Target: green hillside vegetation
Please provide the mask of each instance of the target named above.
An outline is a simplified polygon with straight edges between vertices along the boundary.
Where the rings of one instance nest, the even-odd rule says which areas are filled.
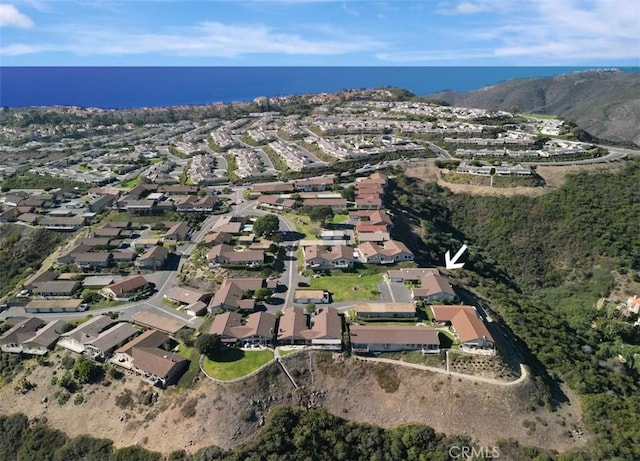
[[[528,363],[545,379],[549,389],[547,404],[554,405],[561,396],[557,384],[564,382],[581,395],[585,411],[585,421],[598,437],[586,459],[640,459],[640,425],[638,419],[640,404],[640,369],[637,355],[640,351],[640,334],[610,312],[595,310],[596,299],[608,294],[612,284],[611,268],[637,278],[640,267],[640,193],[633,185],[640,183],[640,163],[634,163],[618,173],[580,174],[569,176],[564,187],[538,198],[517,197],[484,197],[452,194],[434,184],[415,181],[399,176],[392,192],[396,216],[407,216],[407,222],[398,222],[398,232],[403,232],[408,223],[423,234],[412,245],[419,262],[441,265],[444,251],[458,248],[464,240],[470,247],[464,269],[451,273],[461,283],[491,303],[490,307],[496,318],[507,325],[520,344],[524,343],[530,353]],[[403,208],[403,196],[411,196],[410,207]],[[624,364],[617,358],[622,353]]]
[[[56,246],[67,238],[69,234],[57,233],[40,228],[34,229],[16,225],[5,225],[0,227],[0,268],[0,295],[5,295],[13,289],[29,275],[38,269],[43,260]]]
[[[449,104],[466,107],[478,107],[490,109],[513,110],[543,114],[555,114],[559,116],[572,119],[583,129],[597,137],[614,141],[632,142],[640,146],[640,133],[637,128],[640,124],[640,72],[579,72],[555,77],[516,79],[510,80],[482,89],[464,93],[454,92],[443,92],[424,96],[430,100],[444,101]]]
[[[456,459],[449,455],[449,447],[474,446],[467,436],[446,437],[427,426],[409,424],[386,430],[371,425],[351,423],[329,414],[324,409],[306,410],[278,407],[269,413],[265,426],[253,442],[232,452],[226,451],[214,446],[201,449],[191,456],[181,449],[165,457],[139,446],[133,446],[115,449],[112,441],[83,435],[73,438],[46,426],[46,420],[29,421],[25,415],[0,415],[0,459],[24,461],[189,461],[289,461],[312,460],[353,461],[432,461]],[[519,447],[516,443],[506,441],[500,443],[496,449],[506,459],[533,459],[550,460],[551,456],[536,449]],[[579,458],[563,457],[566,461]]]

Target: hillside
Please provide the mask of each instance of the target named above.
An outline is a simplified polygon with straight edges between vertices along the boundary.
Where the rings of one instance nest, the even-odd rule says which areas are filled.
[[[619,278],[640,281],[640,243],[636,229],[640,226],[638,194],[626,185],[640,182],[640,164],[636,162],[615,173],[582,173],[569,176],[563,186],[542,197],[483,197],[452,193],[435,184],[399,175],[393,184],[391,208],[395,215],[404,217],[396,223],[396,232],[414,236],[411,246],[419,263],[441,265],[445,250],[460,248],[462,241],[469,246],[464,269],[450,273],[456,282],[476,295],[493,316],[507,326],[519,345],[525,345],[526,363],[544,377],[553,396],[561,382],[580,394],[585,411],[584,420],[599,440],[588,452],[596,459],[638,459],[637,430],[624,431],[622,427],[639,427],[625,422],[637,418],[640,366],[636,358],[640,350],[639,328],[621,319],[615,310],[596,309],[596,300],[609,294]]]
[[[619,142],[632,142],[640,146],[640,72],[602,71],[585,71],[553,77],[516,79],[499,83],[495,85],[468,92],[457,92],[449,91],[425,95],[426,99],[443,101],[456,106],[460,106],[511,110],[515,108],[522,112],[550,114],[573,119],[579,127],[599,138]]]

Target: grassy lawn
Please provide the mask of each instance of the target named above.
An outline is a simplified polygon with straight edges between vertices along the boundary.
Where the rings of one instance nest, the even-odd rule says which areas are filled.
[[[283,357],[288,355],[299,351],[299,349],[284,349],[280,348],[279,351],[279,355]]]
[[[344,223],[348,221],[349,217],[347,214],[335,214],[333,218],[332,223],[336,224],[340,224]]]
[[[140,176],[138,176],[128,181],[124,182],[120,184],[122,187],[129,188],[133,188],[141,183],[142,179]]]
[[[526,113],[520,114],[525,117],[538,119],[541,120],[548,120],[558,118],[554,115],[544,114]]]
[[[377,300],[379,297],[377,283],[382,280],[382,273],[369,275],[359,274],[346,274],[326,276],[309,279],[310,288],[327,290],[332,293],[333,302],[338,302],[354,300]]]
[[[183,357],[187,358],[191,361],[189,367],[177,383],[177,387],[182,389],[191,387],[194,381],[200,372],[199,360],[200,356],[199,352],[193,348],[187,348],[180,344],[180,348],[178,354]],[[182,355],[187,353],[188,351],[190,355]]]
[[[177,354],[182,357],[186,359],[190,359],[191,356],[194,351],[194,349],[192,346],[191,348],[186,346],[182,344],[179,344]]]
[[[216,355],[215,360],[207,358],[204,361],[204,368],[209,375],[213,378],[226,381],[236,379],[247,375],[259,368],[273,359],[273,350],[244,351],[233,348],[220,350]]]
[[[438,334],[440,342],[442,348],[451,348],[458,343],[456,336],[447,329],[439,329]]]
[[[308,216],[288,213],[284,215],[290,222],[294,224],[297,232],[304,234],[306,239],[315,239],[319,237],[311,230],[320,231],[321,227],[319,223],[313,223]]]

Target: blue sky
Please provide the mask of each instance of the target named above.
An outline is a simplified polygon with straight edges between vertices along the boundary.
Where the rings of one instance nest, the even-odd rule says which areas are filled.
[[[455,66],[513,65],[640,66],[640,0],[399,0],[391,1],[355,0],[338,1],[322,0],[202,0],[188,1],[154,0],[15,0],[0,4],[0,66],[70,65],[269,66],[297,65],[376,66]]]

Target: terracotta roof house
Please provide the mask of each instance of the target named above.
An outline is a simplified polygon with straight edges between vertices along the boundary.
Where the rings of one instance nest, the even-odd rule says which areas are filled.
[[[149,248],[137,258],[135,262],[135,266],[141,268],[157,270],[161,269],[164,265],[166,261],[169,254],[169,250],[162,246],[154,246]]]
[[[216,292],[210,302],[208,308],[209,312],[216,313],[227,310],[233,310],[238,309],[246,311],[253,311],[255,307],[255,301],[251,298],[245,298],[245,290],[231,279],[226,279]]]
[[[149,284],[147,280],[142,276],[138,275],[134,275],[114,283],[105,287],[100,291],[102,295],[107,298],[117,300],[128,301],[137,298],[143,290],[147,288]]]
[[[429,273],[420,280],[421,287],[412,288],[411,292],[413,300],[440,301],[453,301],[457,298],[456,294],[447,278],[437,273]]]
[[[353,267],[354,261],[353,248],[346,245],[323,246],[317,245],[303,247],[303,252],[305,264],[305,268],[317,270],[338,269],[347,269]]]
[[[243,229],[244,223],[231,221],[221,225],[217,229],[218,232],[224,232],[233,235],[240,235]]]
[[[420,351],[424,354],[429,353],[438,353],[440,345],[438,331],[431,327],[425,326],[370,326],[352,325],[350,328],[350,341],[353,352],[358,353],[366,353],[416,350]]]
[[[33,355],[45,355],[53,346],[60,335],[55,330],[64,323],[59,320],[53,321],[46,325],[42,320],[32,317],[28,317],[20,321],[0,336],[0,351],[8,353],[21,353]]]
[[[431,310],[433,314],[434,321],[446,324],[450,324],[458,338],[461,346],[470,349],[492,349],[494,346],[494,340],[483,321],[480,317],[475,307],[462,305],[455,306],[447,305],[431,305]]]
[[[396,318],[412,318],[416,317],[416,310],[415,306],[412,302],[388,303],[375,303],[356,303],[354,309],[358,317],[367,318],[387,318],[391,319]]]
[[[385,241],[380,244],[369,242],[362,243],[357,247],[357,251],[360,261],[364,263],[381,264],[391,264],[404,261],[412,261],[414,257],[413,253],[408,249],[404,243],[393,240]]]
[[[143,333],[117,350],[111,362],[117,365],[140,375],[143,381],[161,387],[165,387],[178,381],[189,365],[189,361],[176,354],[160,348],[171,340],[167,335],[159,331],[151,329]]]
[[[359,194],[355,200],[355,205],[357,209],[383,209],[383,201],[379,195],[371,194]]]
[[[131,321],[141,326],[161,331],[170,335],[174,335],[181,329],[186,326],[186,322],[178,319],[148,311],[139,311],[131,316]]]

